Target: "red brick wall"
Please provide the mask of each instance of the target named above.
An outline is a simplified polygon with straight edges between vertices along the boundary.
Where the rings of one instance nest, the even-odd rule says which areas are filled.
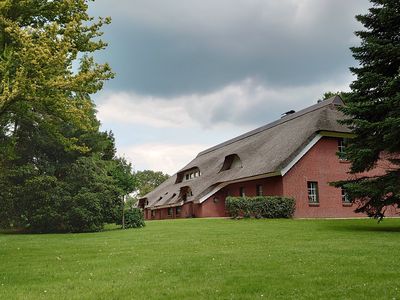
[[[338,139],[324,137],[298,162],[292,168],[283,178],[283,193],[285,196],[294,197],[296,201],[296,206],[295,217],[365,217],[365,215],[354,213],[355,205],[349,206],[342,204],[341,189],[330,186],[328,182],[343,180],[349,177],[348,173],[350,165],[347,161],[341,161],[336,154],[338,150]],[[318,182],[319,202],[319,206],[313,206],[309,204],[308,198],[307,181],[313,181]],[[383,173],[383,169],[378,166],[371,174]],[[387,215],[394,214],[394,209],[393,211]]]
[[[256,186],[261,185],[263,189],[263,195],[271,196],[272,195],[282,195],[283,190],[282,183],[282,179],[279,175],[275,177],[272,177],[256,180],[237,183],[232,184],[225,187],[222,191],[226,196],[240,196],[240,187],[244,187],[246,196],[251,197],[256,196]]]
[[[263,179],[243,182],[239,183],[235,183],[227,186],[209,198],[200,205],[199,204],[195,213],[196,217],[223,217],[227,216],[225,209],[225,198],[228,196],[240,196],[240,188],[243,187],[245,191],[245,195],[249,197],[256,196],[256,186],[261,184],[263,191],[263,195],[282,195],[282,177],[271,177]]]
[[[183,204],[181,208],[181,212],[180,216],[181,218],[185,218],[192,217],[194,212],[193,211],[193,205],[195,205],[191,202],[189,202],[184,204]]]
[[[201,204],[197,205],[195,215],[197,217],[222,217],[226,216],[225,209],[225,199],[226,195],[220,191],[215,194],[209,198]]]
[[[172,207],[172,215],[168,215],[168,208],[164,208],[158,209],[155,210],[155,217],[151,217],[151,210],[149,209],[145,209],[144,212],[144,216],[146,220],[158,220],[162,219],[179,218],[185,218],[192,217],[193,215],[193,208],[192,208],[194,204],[191,202],[190,202],[183,204],[181,207],[181,211],[178,215],[176,212],[176,207]]]

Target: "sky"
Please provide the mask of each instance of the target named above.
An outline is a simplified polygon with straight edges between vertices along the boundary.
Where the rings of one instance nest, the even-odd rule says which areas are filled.
[[[359,45],[359,41],[353,32],[362,28],[353,16],[367,12],[370,4],[367,0],[157,0],[96,0],[90,7],[90,15],[95,16],[110,16],[113,22],[102,29],[105,35],[101,38],[109,43],[107,49],[94,54],[98,62],[108,62],[116,74],[116,78],[106,83],[103,90],[93,97],[103,130],[112,130],[115,136],[118,155],[126,157],[136,170],[150,169],[173,174],[193,159],[200,151],[280,118],[281,114],[292,109],[297,110],[315,104],[326,91],[348,91],[353,77],[348,67],[357,65],[348,47]]]

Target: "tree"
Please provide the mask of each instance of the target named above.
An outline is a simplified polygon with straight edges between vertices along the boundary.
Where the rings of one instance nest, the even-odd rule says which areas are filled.
[[[153,190],[171,176],[160,171],[144,170],[142,171],[137,171],[135,174],[136,185],[138,194],[139,198],[140,197],[145,195]]]
[[[348,92],[339,91],[335,92],[329,91],[324,93],[321,100],[323,101],[335,96],[339,96],[345,103],[347,98],[350,93]]]
[[[122,228],[125,229],[125,197],[129,194],[135,190],[135,179],[134,175],[132,171],[132,165],[126,159],[122,158],[118,158],[114,160],[115,166],[112,172],[113,176],[120,191],[121,197],[121,206],[119,211],[122,212]]]
[[[97,64],[91,55],[95,51],[104,49],[106,45],[100,38],[102,25],[110,23],[108,18],[96,21],[87,14],[89,0],[2,0],[0,4],[0,204],[0,222],[3,227],[13,225],[27,230],[44,232],[53,231],[92,231],[101,229],[104,222],[115,221],[120,203],[121,195],[125,192],[117,175],[118,161],[115,157],[115,144],[112,132],[99,132],[100,122],[96,119],[94,102],[89,97],[101,89],[105,81],[114,76],[107,64]]]
[[[390,169],[382,176],[368,177],[363,176],[352,180],[337,183],[338,186],[343,186],[351,198],[360,200],[360,206],[356,211],[365,212],[370,216],[380,218],[384,217],[385,208],[390,205],[400,205],[400,34],[400,8],[398,0],[371,0],[373,5],[367,14],[355,16],[366,28],[355,33],[361,40],[361,46],[351,48],[353,55],[359,62],[359,67],[350,68],[357,78],[351,85],[352,91],[346,100],[346,105],[342,110],[348,118],[342,122],[349,126],[355,134],[355,138],[350,140],[346,153],[347,157],[351,162],[351,173],[356,174],[373,169],[380,159],[388,159],[392,164]]]

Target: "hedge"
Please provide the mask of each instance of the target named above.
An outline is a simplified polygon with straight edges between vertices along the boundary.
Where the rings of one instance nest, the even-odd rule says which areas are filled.
[[[290,218],[293,216],[295,209],[295,200],[291,198],[276,196],[259,196],[255,197],[227,197],[225,203],[227,211],[232,218],[236,218],[243,217],[247,218],[251,217],[258,218]]]
[[[125,228],[138,228],[143,227],[145,226],[144,217],[142,210],[138,208],[129,208],[129,209],[125,211]]]

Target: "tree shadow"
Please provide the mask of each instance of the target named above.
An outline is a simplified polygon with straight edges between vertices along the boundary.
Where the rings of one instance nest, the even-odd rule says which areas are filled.
[[[94,234],[98,233],[122,230],[121,226],[114,224],[106,224],[103,229],[99,231],[87,232],[67,232],[69,231],[61,232],[43,232],[29,231],[25,229],[20,229],[16,228],[12,229],[0,229],[0,235],[30,235],[28,236],[37,235],[59,235],[80,234]]]
[[[364,225],[358,224],[345,224],[347,225],[333,226],[334,225],[329,226],[330,231],[331,230],[339,231],[358,232],[375,232],[394,233],[400,233],[400,226],[396,225],[373,224]]]

